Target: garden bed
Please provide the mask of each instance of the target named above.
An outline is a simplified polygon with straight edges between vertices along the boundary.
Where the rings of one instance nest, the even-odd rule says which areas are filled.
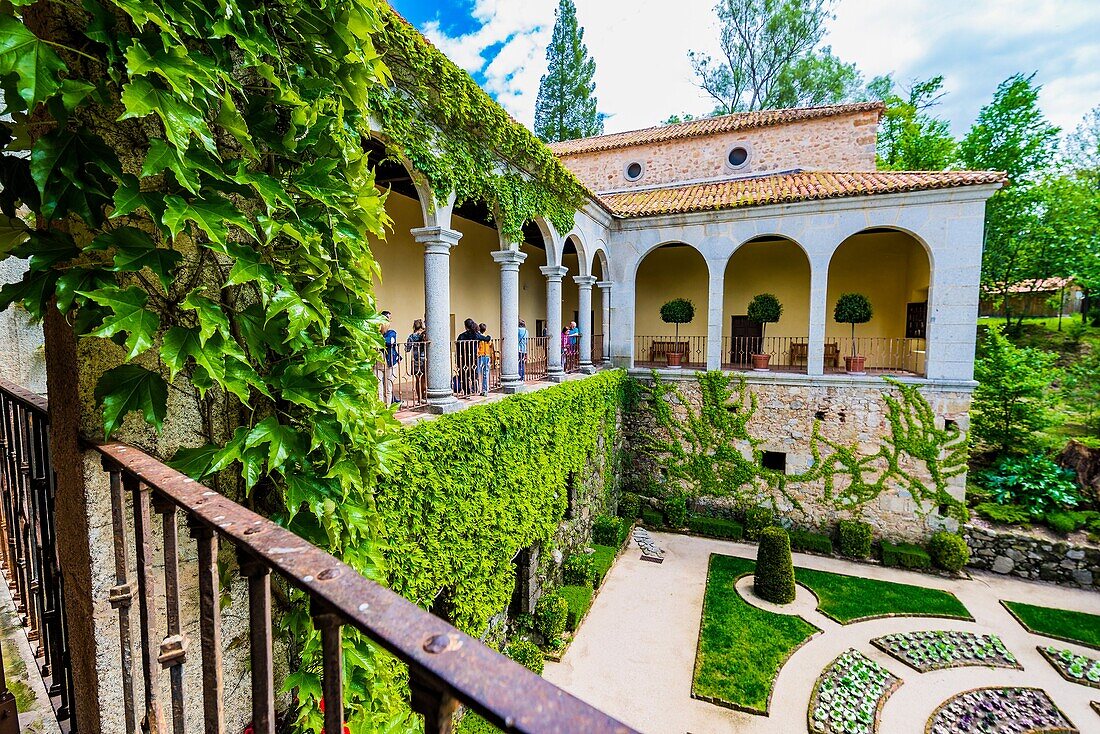
[[[1063,678],[1071,682],[1100,689],[1100,659],[1095,659],[1079,655],[1068,649],[1059,650],[1051,646],[1037,646],[1039,651]]]
[[[957,619],[967,621],[974,621],[963,604],[950,592],[917,586],[796,567],[796,581],[810,589],[818,597],[818,610],[838,623],[847,624],[883,617],[914,616]]]
[[[1023,669],[1011,652],[1007,650],[998,636],[956,631],[921,631],[917,632],[891,634],[871,640],[871,644],[919,672],[926,672],[954,667],[981,666]]]
[[[1041,731],[1045,734],[1080,734],[1044,691],[1033,688],[981,688],[962,693],[941,704],[932,715],[926,727],[926,734],[956,734],[961,731],[978,731],[989,734],[1028,734]]]
[[[799,617],[776,614],[751,605],[734,588],[740,578],[753,572],[756,563],[749,559],[711,554],[692,684],[692,697],[717,705],[758,715],[767,715],[775,679],[787,659],[821,630]]]
[[[824,670],[815,683],[808,710],[808,726],[810,731],[820,734],[870,734],[877,731],[882,708],[888,698],[901,684],[901,680],[879,665],[854,649],[850,649],[839,656]]]
[[[1058,609],[1002,600],[1001,604],[1028,632],[1035,634],[1100,650],[1100,616],[1082,612]]]

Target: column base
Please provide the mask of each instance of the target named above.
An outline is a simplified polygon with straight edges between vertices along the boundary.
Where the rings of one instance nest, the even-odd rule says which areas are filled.
[[[581,364],[580,369],[581,373],[589,375],[597,373],[597,367],[590,363],[588,364]]]
[[[525,392],[527,389],[527,385],[517,377],[513,380],[509,380],[505,381],[502,377],[502,381],[500,389],[504,394],[515,394]]]
[[[546,376],[546,381],[557,383],[565,382],[566,377],[566,373],[563,371],[559,372],[549,372]]]
[[[456,412],[463,408],[462,403],[452,395],[443,397],[435,398],[429,396],[427,408],[428,412],[432,414],[446,414]]]

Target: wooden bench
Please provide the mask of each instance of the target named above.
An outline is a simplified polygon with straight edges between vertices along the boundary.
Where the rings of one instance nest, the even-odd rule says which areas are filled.
[[[808,343],[792,343],[790,346],[790,364],[793,365],[806,363],[808,359]],[[830,363],[833,367],[839,367],[840,363],[840,358],[839,345],[835,343],[826,343],[824,346],[824,363],[827,367]]]
[[[685,341],[678,342],[674,341],[659,341],[653,340],[649,352],[649,362],[666,362],[668,353],[679,353],[685,356],[684,361],[688,361],[687,358],[690,352],[690,343]]]

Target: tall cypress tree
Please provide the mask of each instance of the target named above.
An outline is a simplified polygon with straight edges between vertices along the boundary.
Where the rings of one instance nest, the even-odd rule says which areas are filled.
[[[548,72],[541,78],[535,113],[535,132],[544,142],[554,142],[603,134],[604,115],[598,112],[594,80],[595,64],[583,42],[584,29],[578,26],[574,0],[560,0],[551,42],[547,49]]]

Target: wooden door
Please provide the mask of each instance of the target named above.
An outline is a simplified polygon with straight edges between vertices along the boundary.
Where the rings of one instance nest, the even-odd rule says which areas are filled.
[[[731,325],[730,329],[731,341],[729,360],[731,365],[746,365],[751,364],[751,355],[760,351],[762,347],[763,325],[749,320],[747,315],[731,315]]]

